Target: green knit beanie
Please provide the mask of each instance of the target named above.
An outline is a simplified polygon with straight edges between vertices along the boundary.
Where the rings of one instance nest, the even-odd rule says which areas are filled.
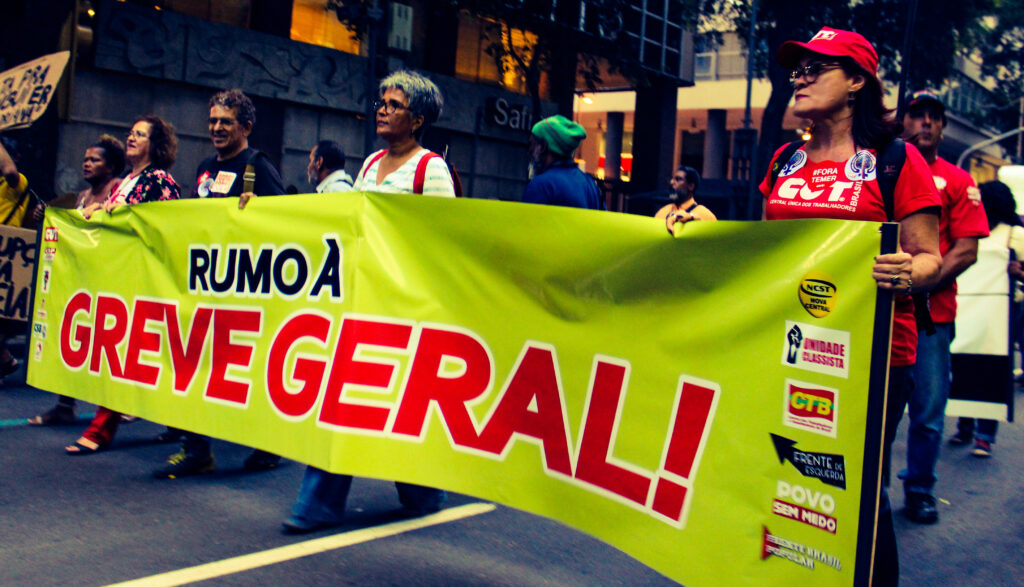
[[[586,133],[583,127],[561,115],[557,115],[543,119],[532,127],[532,134],[544,140],[552,153],[564,157],[570,157],[585,137]]]

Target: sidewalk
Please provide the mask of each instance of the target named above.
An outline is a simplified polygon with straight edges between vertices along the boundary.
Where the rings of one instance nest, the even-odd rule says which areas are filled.
[[[951,585],[991,586],[1024,584],[1024,451],[1024,394],[1018,386],[1016,398],[1018,422],[1001,423],[992,457],[987,459],[971,456],[971,446],[955,447],[948,444],[948,438],[956,431],[956,418],[946,418],[944,440],[937,469],[939,480],[935,488],[940,518],[935,525],[918,525],[902,516],[903,496],[902,484],[895,477],[895,472],[905,466],[907,417],[902,418],[900,431],[893,448],[893,466],[894,482],[889,491],[894,508],[901,567],[901,584],[909,586]]]

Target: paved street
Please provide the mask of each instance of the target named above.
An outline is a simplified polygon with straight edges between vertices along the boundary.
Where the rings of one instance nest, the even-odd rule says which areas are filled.
[[[35,429],[23,424],[23,418],[51,406],[54,396],[29,388],[9,385],[0,390],[0,500],[0,584],[5,586],[40,585],[102,585],[145,578],[253,553],[261,568],[243,560],[242,571],[223,570],[205,585],[297,585],[320,584],[383,585],[672,585],[671,581],[611,547],[560,524],[502,506],[494,508],[468,496],[453,496],[445,515],[462,518],[406,521],[423,527],[375,539],[357,534],[395,528],[397,500],[391,483],[357,479],[349,500],[350,522],[337,529],[300,537],[281,535],[279,528],[297,489],[303,466],[290,462],[266,474],[240,470],[248,449],[216,441],[217,473],[174,481],[156,481],[149,473],[175,446],[153,444],[152,437],[163,429],[152,422],[139,422],[123,427],[112,450],[87,457],[67,458],[60,447],[74,440],[86,425]],[[921,527],[897,516],[904,585],[1010,585],[1024,582],[1024,516],[1018,506],[1024,499],[1024,435],[1019,424],[1002,428],[992,460],[972,458],[967,448],[945,450],[940,465],[940,523]],[[276,551],[283,561],[274,563],[266,551],[291,545],[315,553],[297,558],[292,551]],[[196,582],[201,575],[186,575],[148,584],[176,584]],[[903,442],[896,445],[896,464],[902,466]],[[340,538],[365,541],[339,547]],[[895,505],[902,506],[902,492],[893,491]],[[87,404],[79,413],[92,412]]]

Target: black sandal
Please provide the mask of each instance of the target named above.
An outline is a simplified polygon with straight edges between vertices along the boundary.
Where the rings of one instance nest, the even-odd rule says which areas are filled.
[[[57,406],[43,413],[28,419],[27,423],[32,426],[69,425],[77,423],[77,418],[71,408]]]
[[[95,448],[87,446],[81,442],[81,439],[77,439],[74,444],[65,447],[65,454],[69,456],[84,456],[94,454],[103,451],[107,446],[99,443]]]

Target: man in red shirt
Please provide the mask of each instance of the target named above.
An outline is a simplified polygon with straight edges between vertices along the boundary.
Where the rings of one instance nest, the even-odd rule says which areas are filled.
[[[898,474],[903,481],[906,499],[905,516],[915,522],[925,524],[935,523],[939,518],[932,490],[937,479],[935,468],[942,436],[945,408],[950,388],[950,344],[954,335],[954,323],[956,311],[956,277],[976,261],[978,238],[989,236],[988,224],[981,202],[979,191],[970,175],[938,156],[938,150],[946,120],[945,107],[937,96],[924,90],[913,94],[908,101],[904,122],[906,140],[917,147],[929,165],[942,201],[939,231],[942,262],[939,281],[929,294],[931,317],[935,324],[935,334],[919,332],[916,363],[913,371],[914,389],[907,401],[910,422],[907,445],[907,467]]]

